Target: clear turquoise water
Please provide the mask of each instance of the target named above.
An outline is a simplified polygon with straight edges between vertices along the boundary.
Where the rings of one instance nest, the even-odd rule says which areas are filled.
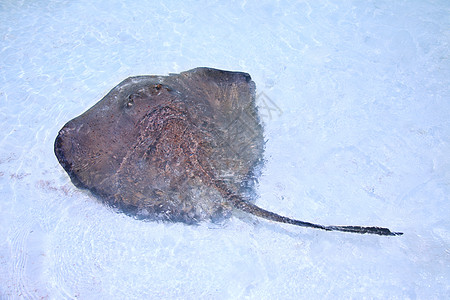
[[[153,2],[103,1],[1,1],[0,6],[0,294],[2,299],[91,299],[95,297],[105,299],[238,299],[320,299],[359,298],[444,299],[450,294],[450,97],[449,29],[450,4],[446,1],[335,1]],[[266,139],[266,163],[257,188],[258,205],[286,215],[322,224],[352,224],[385,226],[406,233],[401,237],[390,238],[323,232],[275,224],[245,216],[235,216],[221,226],[206,223],[196,226],[137,221],[104,207],[88,194],[75,188],[53,155],[53,141],[62,125],[94,104],[115,85],[130,75],[165,74],[187,70],[198,65],[249,72],[258,87],[282,112],[269,117],[263,107]]]

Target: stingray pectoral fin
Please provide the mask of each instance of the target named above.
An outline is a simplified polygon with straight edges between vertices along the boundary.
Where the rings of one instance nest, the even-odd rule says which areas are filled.
[[[398,232],[391,232],[389,229],[380,227],[373,227],[351,226],[326,226],[302,221],[288,218],[269,211],[263,209],[253,204],[246,201],[238,196],[232,196],[231,199],[234,207],[245,212],[252,214],[259,217],[277,222],[295,225],[297,226],[314,228],[319,229],[330,231],[339,231],[363,234],[374,234],[388,236],[392,236],[401,235],[404,233]]]

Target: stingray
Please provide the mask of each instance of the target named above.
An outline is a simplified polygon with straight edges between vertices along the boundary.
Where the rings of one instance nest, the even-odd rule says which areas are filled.
[[[137,218],[196,224],[205,220],[216,221],[230,216],[233,210],[239,210],[268,220],[330,231],[338,231],[384,235],[401,235],[381,227],[341,226],[326,226],[293,219],[260,208],[251,201],[248,191],[252,189],[255,179],[255,172],[263,160],[264,142],[263,131],[255,102],[255,84],[248,73],[226,71],[209,68],[196,68],[182,73],[165,76],[139,76],[127,78],[111,90],[105,97],[84,113],[65,124],[55,140],[54,149],[57,159],[76,187],[89,190],[105,203]]]

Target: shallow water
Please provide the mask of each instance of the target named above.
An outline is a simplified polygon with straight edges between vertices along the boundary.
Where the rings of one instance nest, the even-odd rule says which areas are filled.
[[[113,1],[49,1],[0,3],[0,242],[0,295],[2,299],[178,298],[221,299],[249,298],[260,299],[386,298],[427,299],[447,298],[450,293],[450,122],[449,5],[447,1],[343,2],[338,0],[291,2],[190,2],[132,3]],[[406,233],[399,238],[325,232],[276,224],[243,215],[236,215],[222,225],[205,223],[198,226],[137,221],[101,205],[89,194],[74,187],[53,154],[53,140],[64,123],[86,110],[123,79],[132,75],[179,72],[199,66],[249,72],[257,85],[260,113],[265,122],[266,162],[256,190],[260,206],[298,219],[326,224],[378,225]]]

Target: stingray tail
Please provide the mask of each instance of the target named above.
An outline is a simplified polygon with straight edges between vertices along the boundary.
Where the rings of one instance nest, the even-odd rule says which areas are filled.
[[[363,234],[375,234],[387,236],[394,236],[401,235],[404,233],[398,232],[391,232],[389,229],[380,227],[373,227],[351,226],[326,226],[302,221],[288,218],[269,211],[263,209],[255,205],[244,200],[238,196],[232,196],[231,200],[235,208],[268,220],[271,220],[277,222],[290,224],[303,227],[307,227],[325,230],[328,231],[339,231],[356,233]]]

